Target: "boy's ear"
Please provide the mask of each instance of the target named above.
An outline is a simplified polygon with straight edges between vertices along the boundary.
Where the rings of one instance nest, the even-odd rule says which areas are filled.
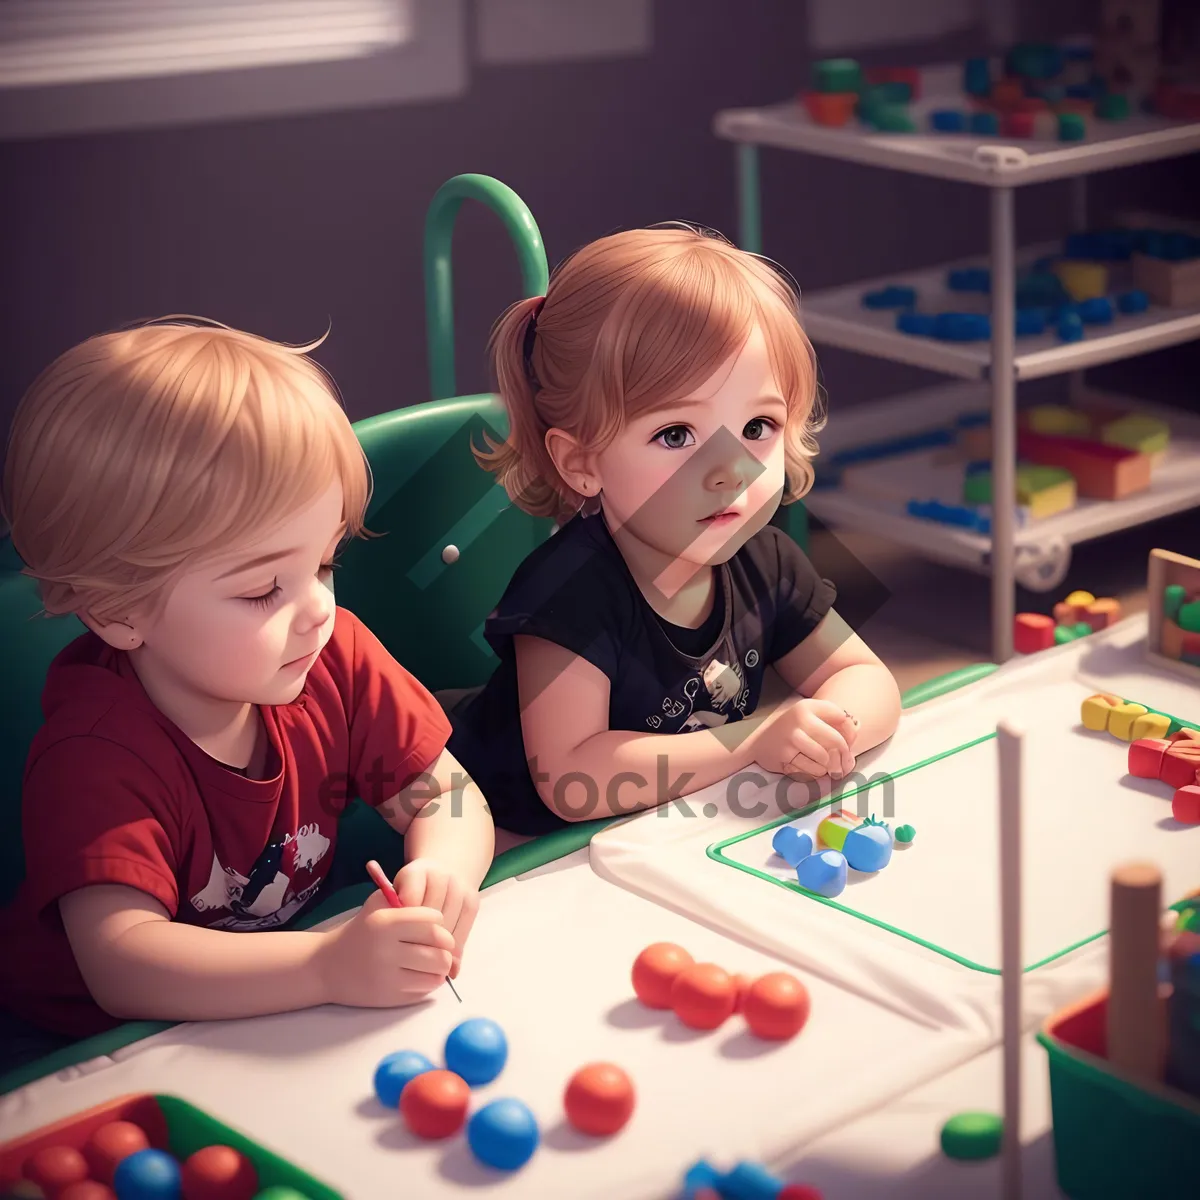
[[[581,495],[594,495],[599,491],[600,483],[596,469],[595,456],[592,452],[585,450],[574,436],[558,428],[550,428],[544,437],[547,452],[559,473],[568,486]]]
[[[77,615],[83,624],[113,648],[127,651],[135,649],[142,645],[144,639],[141,633],[135,625],[119,622],[100,622],[88,612],[79,612]]]

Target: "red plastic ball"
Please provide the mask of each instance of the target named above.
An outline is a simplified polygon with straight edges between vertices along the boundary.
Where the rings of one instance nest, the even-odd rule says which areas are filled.
[[[94,1178],[106,1184],[111,1184],[115,1170],[121,1161],[133,1154],[149,1148],[151,1144],[144,1130],[135,1123],[125,1120],[118,1120],[104,1124],[95,1130],[83,1150]]]
[[[89,1168],[86,1160],[80,1151],[69,1145],[62,1144],[47,1146],[33,1153],[24,1165],[24,1176],[52,1197],[68,1185],[85,1180],[89,1177]]]
[[[442,1069],[425,1072],[412,1079],[402,1090],[399,1105],[400,1113],[409,1129],[417,1136],[428,1139],[442,1139],[457,1133],[464,1124],[470,1100],[470,1087],[458,1074]]]
[[[785,972],[777,972],[761,976],[750,988],[744,1001],[744,1014],[751,1031],[758,1037],[769,1040],[782,1040],[792,1037],[802,1029],[808,1018],[811,1007],[811,1000],[807,989],[799,979]]]
[[[595,1136],[610,1136],[623,1128],[633,1113],[635,1105],[635,1091],[631,1080],[624,1070],[612,1063],[593,1063],[580,1068],[569,1081],[564,1097],[564,1106],[568,1120],[578,1131]]]
[[[824,1200],[823,1193],[817,1188],[810,1185],[788,1184],[776,1195],[776,1200]]]
[[[116,1193],[107,1185],[97,1180],[89,1179],[69,1185],[58,1194],[57,1200],[117,1200]]]
[[[671,1007],[684,1025],[692,1029],[709,1030],[717,1028],[733,1013],[737,992],[733,977],[717,965],[709,963],[696,963],[684,969],[676,978],[671,988]]]
[[[643,950],[635,961],[632,972],[633,988],[640,1001],[649,1008],[665,1010],[672,1008],[671,989],[674,981],[678,974],[693,963],[692,957],[686,950],[672,943],[655,943]]]
[[[752,982],[750,978],[743,974],[735,974],[733,978],[736,990],[735,997],[734,1012],[739,1013],[743,1011],[746,997]]]
[[[246,1156],[230,1146],[214,1144],[196,1151],[183,1162],[181,1179],[183,1200],[253,1200],[259,1190],[257,1172],[253,1164]]]

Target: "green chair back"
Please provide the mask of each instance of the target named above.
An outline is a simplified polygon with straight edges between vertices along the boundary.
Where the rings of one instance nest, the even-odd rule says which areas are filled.
[[[35,580],[21,573],[22,564],[7,537],[0,546],[0,638],[3,642],[4,686],[0,690],[0,907],[11,901],[24,874],[21,814],[22,781],[30,744],[42,722],[41,697],[49,665],[60,650],[86,630],[76,617],[44,617]]]
[[[548,280],[547,262],[538,229],[527,207],[511,189],[491,177],[463,174],[448,181],[432,199],[426,222],[424,249],[431,401],[363,420],[354,426],[374,474],[374,492],[367,516],[368,529],[379,536],[353,542],[345,551],[335,581],[338,603],[356,613],[398,660],[432,690],[472,687],[485,681],[497,661],[481,635],[484,621],[499,599],[518,565],[551,532],[552,522],[533,518],[513,506],[504,490],[477,464],[471,448],[501,441],[509,431],[503,406],[490,394],[455,397],[451,244],[454,222],[464,200],[474,200],[492,209],[501,219],[517,251],[526,295],[544,295]]]

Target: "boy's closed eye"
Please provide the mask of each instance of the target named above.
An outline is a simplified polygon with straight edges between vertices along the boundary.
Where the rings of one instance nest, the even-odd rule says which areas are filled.
[[[268,607],[277,597],[281,591],[277,577],[272,582],[271,587],[262,593],[250,596],[240,597],[244,602],[256,605],[260,607]],[[340,565],[336,557],[333,559],[322,563],[318,571],[318,576],[327,580]]]

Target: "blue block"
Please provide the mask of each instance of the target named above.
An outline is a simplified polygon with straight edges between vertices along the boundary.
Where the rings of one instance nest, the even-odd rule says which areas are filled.
[[[165,1151],[151,1148],[133,1153],[120,1162],[113,1175],[113,1188],[118,1200],[180,1200],[182,1186],[182,1173],[180,1165],[174,1157]]]
[[[934,110],[929,117],[930,126],[934,131],[949,133],[963,133],[967,128],[967,116],[962,112],[955,110]]]
[[[784,1185],[784,1181],[774,1176],[761,1164],[750,1161],[742,1161],[726,1174],[719,1185],[719,1192],[724,1200],[774,1200]]]
[[[803,858],[812,853],[814,846],[811,834],[792,825],[783,825],[774,835],[772,841],[773,850],[791,867],[795,868]]]
[[[964,64],[963,79],[963,90],[970,95],[986,96],[990,93],[991,85],[991,72],[989,59],[985,57],[973,57],[967,59]]]
[[[529,1108],[521,1101],[510,1098],[501,1098],[490,1102],[473,1114],[467,1125],[467,1141],[472,1152],[482,1164],[501,1170],[513,1171],[525,1165],[536,1151],[540,1138],[537,1122]]]
[[[405,1050],[388,1055],[379,1063],[374,1076],[374,1090],[381,1104],[385,1107],[394,1109],[398,1107],[400,1095],[407,1083],[417,1076],[434,1069],[434,1064],[421,1053]]]
[[[485,1085],[497,1078],[505,1065],[508,1049],[505,1035],[497,1023],[486,1018],[471,1018],[461,1023],[452,1030],[445,1043],[444,1054],[446,1068],[457,1074],[472,1087]]]
[[[961,342],[988,340],[991,336],[990,318],[986,314],[949,312],[937,314],[934,336],[942,340]]]
[[[1083,322],[1078,312],[1066,311],[1060,315],[1057,326],[1058,337],[1065,342],[1071,342],[1082,340],[1084,333]]]
[[[846,450],[831,456],[827,464],[837,467],[893,456],[912,451],[950,444],[954,440],[950,430],[934,430],[905,437],[899,437]]]
[[[1106,297],[1096,297],[1079,302],[1076,307],[1079,316],[1084,324],[1104,324],[1111,323],[1114,317],[1112,302]]]
[[[946,284],[950,290],[956,291],[988,293],[990,289],[990,271],[986,268],[971,267],[967,268],[951,269],[947,274]]]
[[[847,877],[847,863],[840,851],[826,850],[808,856],[799,863],[796,873],[798,882],[802,888],[828,898],[834,898],[845,889]]]
[[[990,112],[978,112],[971,114],[969,125],[971,133],[986,136],[998,136],[1000,126],[997,114]]]
[[[1146,311],[1149,305],[1149,299],[1147,293],[1139,289],[1135,289],[1120,293],[1117,297],[1117,307],[1122,313],[1134,314]]]
[[[896,320],[896,327],[898,331],[915,336],[933,336],[936,325],[936,317],[931,314],[921,313],[914,311],[905,311],[898,314]]]
[[[707,1162],[703,1160],[699,1160],[686,1170],[684,1177],[682,1191],[682,1200],[693,1200],[696,1192],[703,1188],[719,1189],[722,1178],[721,1174]]]
[[[911,287],[895,285],[890,285],[882,289],[865,293],[862,298],[862,302],[865,307],[873,309],[907,308],[916,304],[916,290]]]
[[[1114,229],[1075,233],[1067,236],[1064,243],[1064,257],[1071,259],[1081,259],[1095,261],[1125,261],[1132,255],[1137,237],[1132,230]]]
[[[1015,321],[1015,333],[1017,337],[1039,335],[1045,333],[1046,323],[1046,314],[1041,308],[1022,308],[1017,310]]]

